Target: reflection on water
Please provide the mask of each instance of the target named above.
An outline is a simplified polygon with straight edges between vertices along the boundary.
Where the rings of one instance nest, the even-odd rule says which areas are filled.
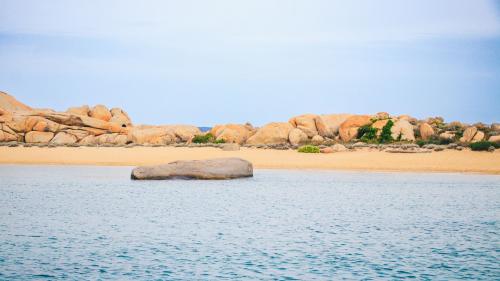
[[[412,277],[421,280],[479,279],[489,280],[500,279],[500,249],[499,228],[500,204],[500,177],[475,175],[289,171],[255,171],[255,178],[226,181],[129,181],[130,168],[103,167],[19,166],[0,166],[0,280],[60,279],[181,280],[255,279],[300,280],[363,279],[369,280],[394,279]]]

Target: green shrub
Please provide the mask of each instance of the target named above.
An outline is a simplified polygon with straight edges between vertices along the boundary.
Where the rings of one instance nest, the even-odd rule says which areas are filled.
[[[213,142],[215,138],[214,137],[211,133],[208,133],[204,135],[198,135],[194,136],[193,140],[191,141],[194,143],[208,143]]]
[[[307,145],[300,147],[298,150],[298,152],[303,153],[320,153],[320,151],[319,147],[312,145]]]
[[[393,141],[392,135],[391,133],[391,129],[394,124],[395,123],[391,120],[389,120],[386,124],[382,129],[382,131],[379,140],[380,143],[389,143]]]
[[[358,138],[362,140],[360,141],[367,142],[372,142],[376,141],[378,128],[375,128],[371,127],[371,125],[367,125],[360,127],[358,130]]]
[[[416,143],[419,147],[423,147],[424,145],[428,143],[429,142],[427,142],[424,140],[420,140],[422,139],[418,140],[417,139]]]
[[[225,143],[225,140],[223,139],[218,139],[220,140],[215,140],[214,143],[216,144],[220,144]]]
[[[473,143],[472,143],[469,145],[472,150],[475,151],[486,151],[488,150],[490,146],[492,146],[496,148],[500,148],[500,144],[498,143],[486,141],[481,141]]]

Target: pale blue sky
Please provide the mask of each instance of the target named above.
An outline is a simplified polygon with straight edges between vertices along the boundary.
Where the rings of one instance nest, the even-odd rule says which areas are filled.
[[[285,121],[291,116],[304,113],[372,113],[386,111],[395,114],[408,114],[421,118],[440,115],[449,120],[499,122],[500,116],[500,1],[465,0],[321,1],[224,0],[140,1],[46,1],[0,0],[0,89],[9,92],[30,105],[64,110],[70,106],[101,103],[125,108],[136,123],[185,123],[201,125],[229,122],[250,122],[259,125],[272,121]]]

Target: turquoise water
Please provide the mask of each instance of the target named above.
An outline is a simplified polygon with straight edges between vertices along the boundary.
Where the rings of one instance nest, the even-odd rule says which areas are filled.
[[[129,181],[130,167],[0,166],[0,280],[66,279],[71,280],[271,280],[392,280],[412,278],[419,280],[500,280],[500,177],[475,175],[289,171],[255,171],[255,178],[226,181]]]

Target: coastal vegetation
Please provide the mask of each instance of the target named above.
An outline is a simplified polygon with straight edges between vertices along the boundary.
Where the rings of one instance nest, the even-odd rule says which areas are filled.
[[[500,148],[500,143],[498,142],[482,141],[478,141],[480,142],[471,143],[470,146],[471,150],[476,151],[487,151],[493,148],[494,149]]]
[[[298,152],[303,153],[320,153],[320,148],[316,146],[312,145],[304,145],[306,146],[301,146],[298,150]]]

